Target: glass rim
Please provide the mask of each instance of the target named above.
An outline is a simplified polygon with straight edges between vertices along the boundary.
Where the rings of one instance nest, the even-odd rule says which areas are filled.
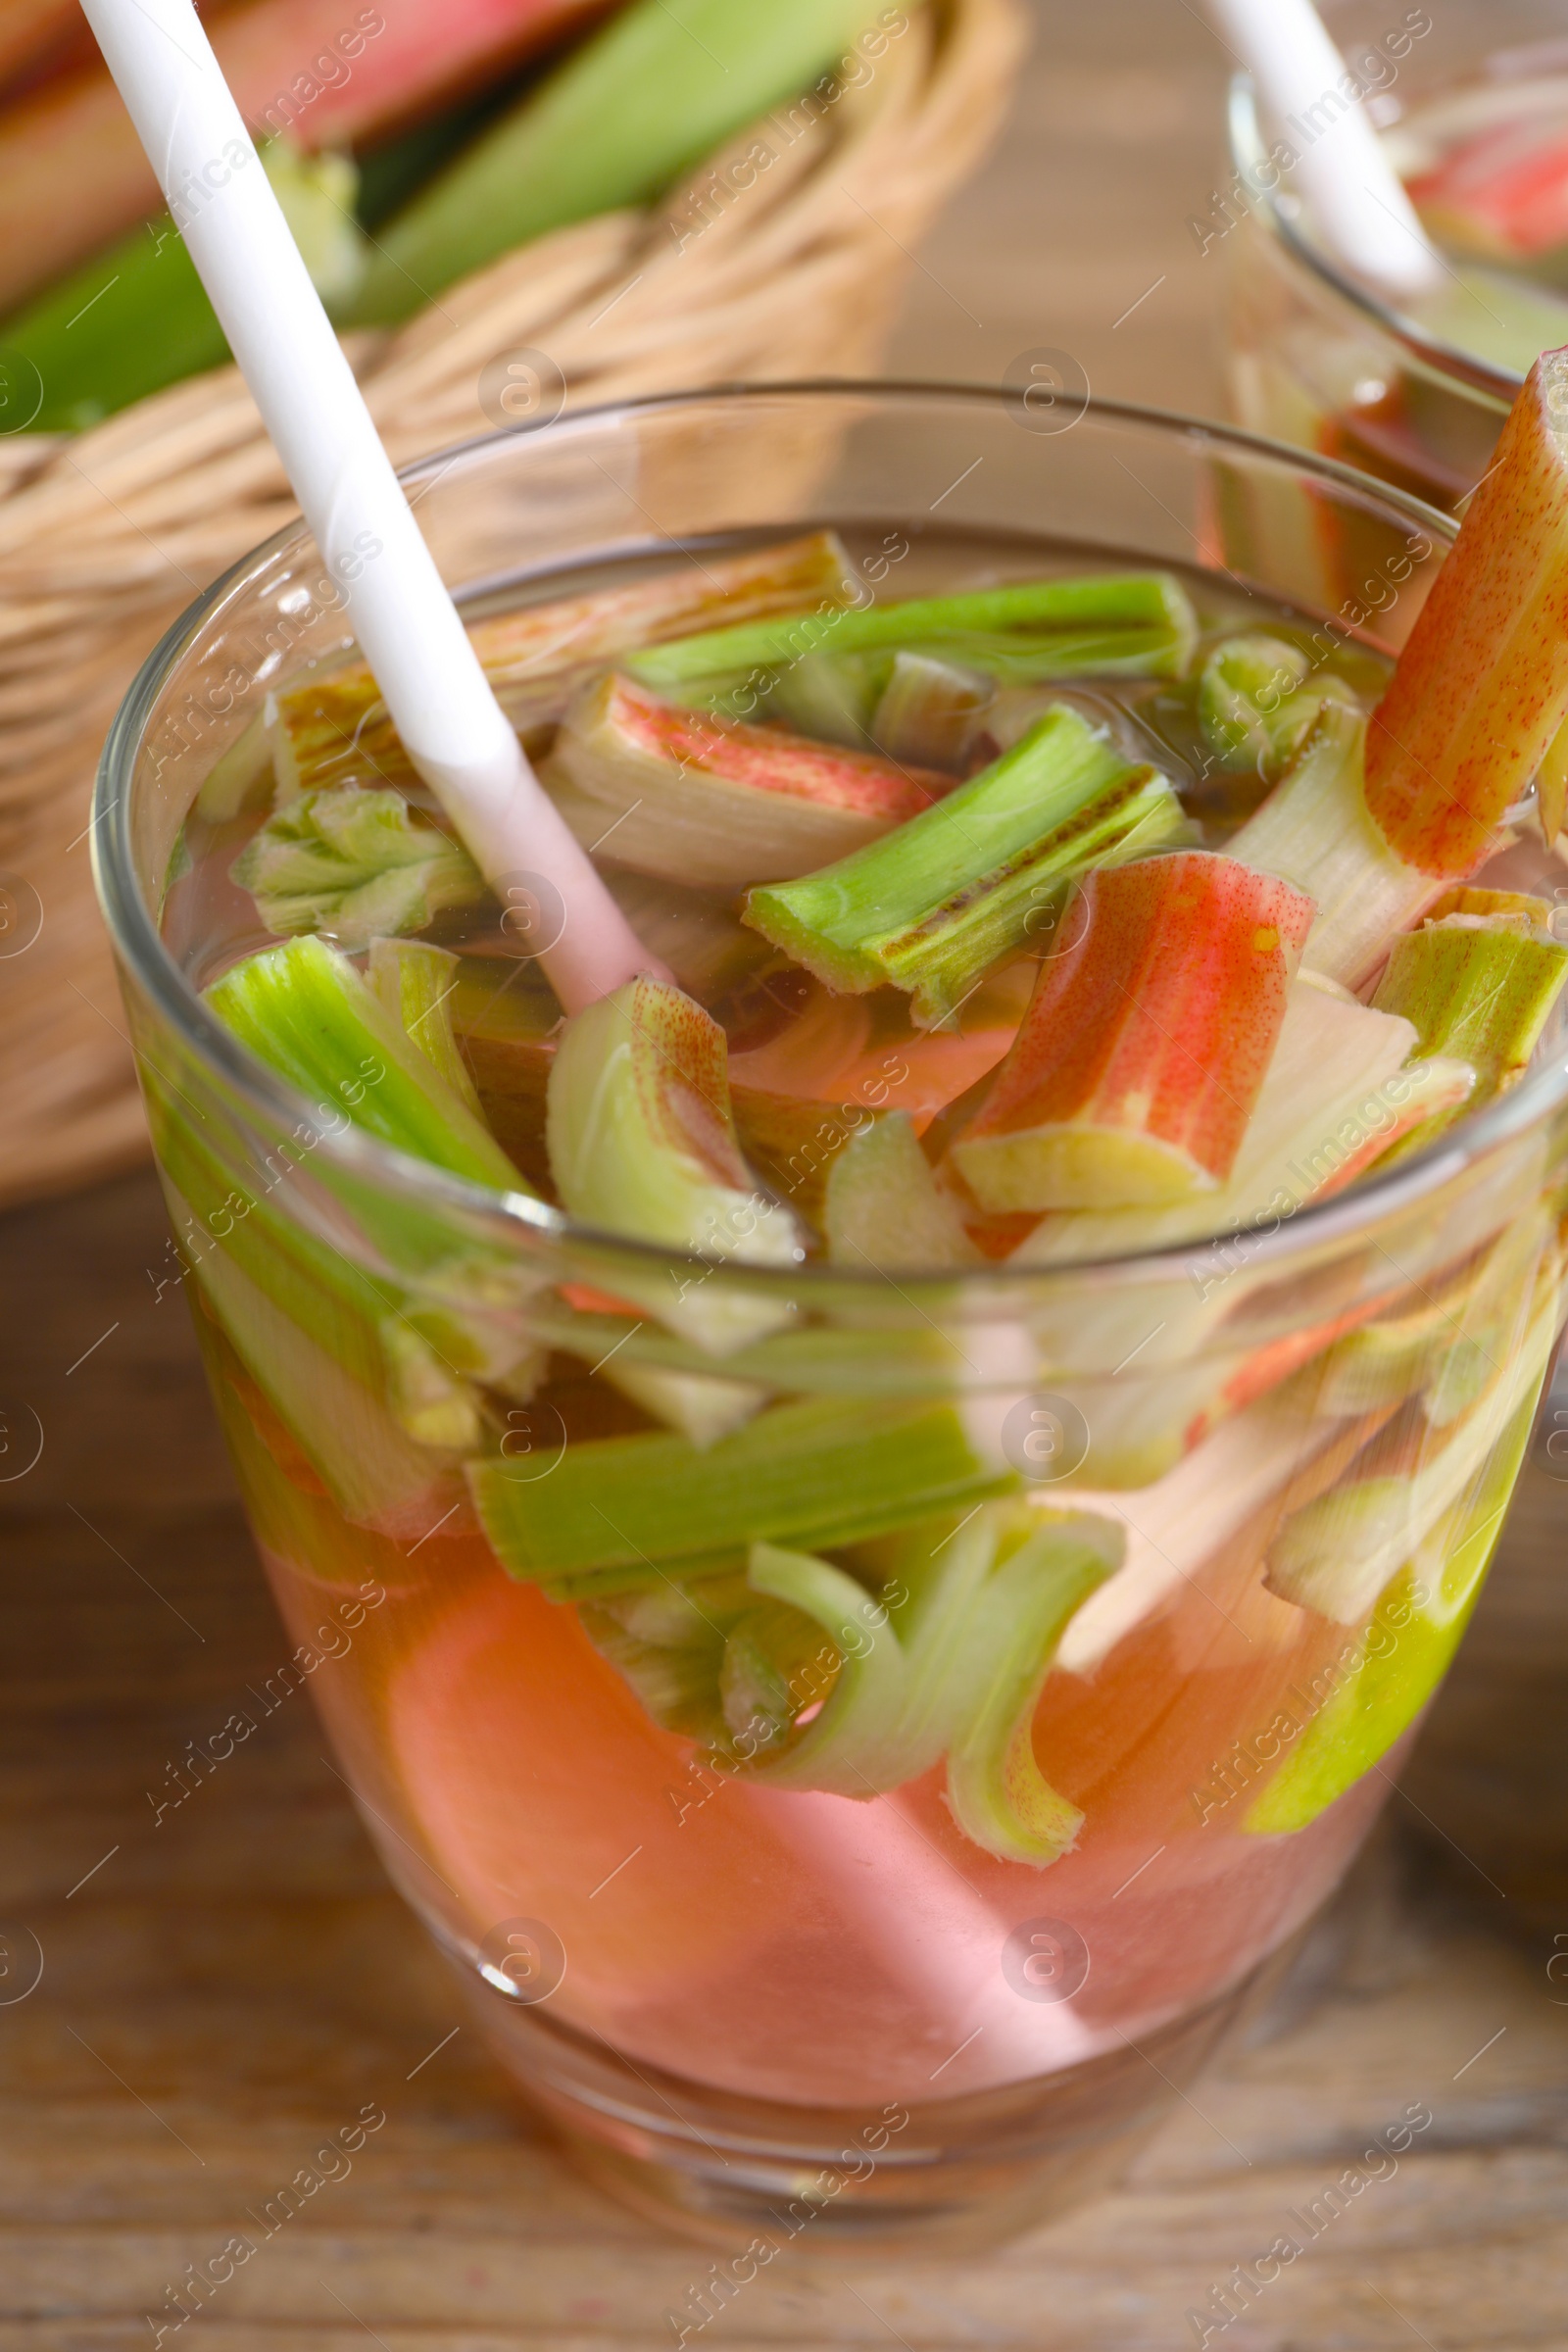
[[[98,903],[118,956],[184,1045],[248,1110],[270,1125],[315,1122],[313,1106],[252,1054],[209,1009],[165,946],[136,877],[130,831],[131,788],[146,722],[208,617],[236,585],[311,536],[298,517],[243,556],[192,601],[147,655],[112,721],[97,772],[89,833]],[[815,1261],[786,1267],[670,1248],[592,1227],[525,1192],[498,1193],[421,1161],[351,1124],[337,1131],[317,1127],[321,1147],[344,1173],[455,1213],[501,1245],[521,1240],[573,1245],[641,1269],[699,1265],[749,1290],[875,1296],[887,1288],[886,1274]],[[1250,1233],[1251,1260],[1257,1267],[1349,1241],[1440,1191],[1485,1153],[1541,1124],[1568,1099],[1567,1056],[1537,1071],[1411,1159],[1316,1203],[1307,1200],[1270,1234]],[[702,406],[742,407],[785,398],[918,405],[936,400],[1003,410],[1015,397],[1004,387],[921,379],[813,377],[661,393],[583,407],[544,423],[521,423],[448,446],[400,467],[399,480],[410,484],[525,437],[581,433],[617,419]],[[1088,394],[1081,414],[1204,447],[1259,457],[1378,504],[1436,539],[1452,544],[1458,524],[1421,500],[1350,467],[1231,424]],[[993,1260],[977,1268],[900,1272],[900,1291],[950,1296],[1057,1289],[1084,1280],[1177,1279],[1225,1233],[1200,1233],[1178,1243],[1042,1266]]]
[[[1241,71],[1231,77],[1227,109],[1230,154],[1249,205],[1275,240],[1309,273],[1376,325],[1431,373],[1459,381],[1506,412],[1527,378],[1523,374],[1483,362],[1430,332],[1347,272],[1308,238],[1279,204],[1278,192],[1264,188],[1257,177],[1257,167],[1267,156],[1251,74]]]

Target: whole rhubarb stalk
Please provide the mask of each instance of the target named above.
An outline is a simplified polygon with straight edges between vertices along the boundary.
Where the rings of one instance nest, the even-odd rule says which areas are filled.
[[[953,1149],[959,1171],[984,1208],[991,1212],[1157,1203],[1215,1189],[1231,1171],[1284,1023],[1290,983],[1315,913],[1312,902],[1291,886],[1209,852],[1184,852],[1093,873],[1082,887],[1082,928],[1067,951],[1046,962],[1017,1039],[977,1119]]]
[[[422,0],[379,0],[376,6],[352,7],[347,0],[263,0],[220,17],[213,28],[214,47],[244,116],[262,137],[286,133],[309,150],[351,144],[441,106],[505,62],[549,45],[602,11],[602,0],[452,0],[435,12]],[[0,306],[8,308],[159,208],[158,187],[109,73],[96,66],[45,86],[0,114],[0,200],[9,230],[0,259]]]
[[[1468,875],[1499,845],[1504,812],[1527,789],[1568,713],[1568,354],[1555,351],[1538,360],[1505,424],[1494,466],[1476,491],[1459,535],[1418,618],[1368,732],[1365,773],[1366,806],[1392,849],[1408,866],[1448,879]]]

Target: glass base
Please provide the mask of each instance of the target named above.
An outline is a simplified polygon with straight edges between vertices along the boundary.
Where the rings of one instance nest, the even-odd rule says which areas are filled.
[[[1184,2089],[1210,2063],[1221,2040],[1274,1991],[1299,1945],[1299,1936],[1219,1998],[1119,2049],[1053,2075],[963,2098],[877,2110],[798,2106],[729,2094],[657,2069],[636,2067],[535,2007],[509,2000],[458,1965],[496,2056],[532,2110],[546,2119],[576,2167],[614,2199],[689,2238],[766,2262],[755,2245],[834,2258],[916,2244],[921,2252],[963,2253],[997,2244],[1050,2222],[1113,2186]]]

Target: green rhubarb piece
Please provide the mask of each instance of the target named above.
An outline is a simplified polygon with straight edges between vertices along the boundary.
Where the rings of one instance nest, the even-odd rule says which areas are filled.
[[[985,1592],[985,1616],[976,1628],[969,1667],[978,1688],[978,1700],[948,1752],[947,1801],[959,1827],[974,1842],[1002,1858],[1045,1868],[1073,1846],[1084,1815],[1046,1781],[1034,1758],[1033,1724],[1057,1644],[1073,1613],[1121,1565],[1122,1532],[1114,1523],[1080,1513],[1042,1528],[1000,1565]]]
[[[551,1169],[563,1203],[575,1218],[598,1229],[719,1261],[690,1272],[617,1277],[619,1290],[719,1354],[789,1319],[788,1303],[739,1290],[722,1279],[734,1259],[775,1267],[796,1264],[803,1253],[800,1230],[789,1210],[762,1192],[742,1158],[730,1107],[725,1033],[705,1009],[669,983],[644,978],[629,983],[574,1016],[565,1026],[548,1077],[547,1138]]]
[[[757,887],[747,895],[743,920],[839,993],[862,993],[891,982],[947,1010],[954,985],[1025,939],[1041,908],[1050,919],[1059,892],[1086,861],[1080,839],[1106,846],[1134,826],[1158,832],[1158,810],[1175,798],[1152,770],[1131,768],[1105,735],[1068,706],[1057,704],[995,763],[880,840],[799,881]]]
[[[1328,698],[1350,704],[1349,690],[1337,680],[1324,680],[1319,690],[1302,691],[1311,666],[1301,649],[1266,635],[1245,635],[1225,640],[1209,654],[1200,674],[1197,709],[1203,739],[1223,769],[1232,772],[1251,772],[1273,781],[1290,765],[1300,750]]]
[[[780,669],[826,649],[838,656],[874,650],[923,651],[959,664],[971,654],[982,670],[1017,660],[1037,678],[1125,668],[1128,674],[1183,675],[1196,643],[1197,623],[1187,593],[1170,573],[1144,572],[1043,580],[901,603],[872,602],[834,612],[815,611],[713,630],[650,649],[626,664],[631,674],[662,693],[723,676]]]
[[[1446,1671],[1478,1598],[1501,1531],[1534,1418],[1535,1395],[1532,1389],[1501,1435],[1475,1494],[1440,1524],[1433,1538],[1387,1585],[1366,1628],[1315,1681],[1331,1685],[1285,1760],[1244,1818],[1243,1829],[1254,1835],[1290,1834],[1306,1827],[1380,1761],[1425,1708]]]
[[[956,1023],[960,1008],[982,975],[1014,951],[1051,944],[1073,878],[1092,867],[1117,865],[1188,840],[1194,831],[1169,781],[1152,766],[1126,768],[1110,785],[1032,846],[969,887],[953,894],[939,908],[879,950],[890,982],[910,992],[912,1016],[919,1026],[933,1029]]]
[[[1265,1584],[1276,1596],[1346,1625],[1356,1625],[1393,1575],[1489,1472],[1488,1465],[1524,1404],[1533,1405],[1558,1334],[1557,1270],[1554,1260],[1534,1292],[1514,1297],[1499,1329],[1498,1368],[1477,1402],[1451,1422],[1435,1428],[1410,1404],[1364,1446],[1337,1485],[1288,1516],[1268,1551]]]
[[[462,968],[461,957],[423,942],[383,937],[371,941],[366,975],[379,1001],[453,1092],[476,1117],[481,1115],[478,1093],[457,1044],[453,1013]]]
[[[242,1364],[274,1411],[284,1421],[345,1517],[360,1523],[398,1524],[429,1491],[446,1463],[443,1455],[415,1442],[387,1407],[378,1353],[356,1371],[321,1347],[258,1286],[222,1247],[204,1251],[196,1265],[196,1278]],[[177,1198],[172,1202],[177,1220],[182,1205]]]
[[[869,722],[888,671],[888,657],[876,654],[820,652],[808,655],[771,679],[764,705],[755,715],[786,726],[807,737],[859,750],[872,749]]]
[[[24,386],[30,376],[40,389],[34,415],[7,421],[42,432],[78,431],[184,377],[223,365],[228,346],[183,237],[166,213],[137,226],[38,295],[0,325],[0,342]],[[281,138],[261,149],[261,161],[317,290],[335,314],[354,296],[367,247],[353,216],[358,173],[353,163],[339,152],[306,156]]]
[[[391,323],[410,316],[450,283],[551,229],[649,200],[750,122],[829,72],[872,22],[876,0],[775,0],[760,11],[753,0],[641,0],[617,12],[380,229],[354,318],[362,323]],[[709,217],[694,204],[687,219],[674,217],[675,247],[702,236]],[[820,85],[796,104],[808,123],[827,111]]]
[[[509,1574],[548,1586],[591,1570],[622,1570],[640,1563],[648,1583],[658,1582],[657,1563],[759,1541],[830,1548],[897,1529],[954,1504],[968,1504],[1015,1488],[1017,1479],[980,1459],[953,1406],[827,1396],[778,1405],[703,1450],[682,1436],[659,1433],[594,1441],[569,1447],[550,1476],[526,1483],[511,1476],[504,1458],[469,1465],[469,1483],[489,1540]]]
[[[1454,913],[1427,922],[1420,930],[1396,939],[1373,1001],[1377,1007],[1408,1018],[1417,1029],[1419,1053],[1462,1058],[1476,1068],[1478,1083],[1467,1112],[1503,1091],[1523,1073],[1568,977],[1568,950],[1532,925],[1528,915]],[[1451,1112],[1424,1124],[1398,1147],[1401,1157],[1430,1144],[1459,1114]]]
[[[870,735],[877,746],[889,759],[920,766],[961,770],[984,713],[994,695],[994,681],[988,676],[919,653],[899,652],[870,722]]]
[[[322,1108],[345,1112],[353,1123],[395,1149],[470,1182],[503,1191],[525,1190],[520,1177],[484,1126],[448,1087],[345,956],[309,934],[247,957],[206,990],[206,1003],[245,1046],[286,1082]]]
[[[454,1451],[475,1451],[483,1432],[476,1392],[445,1363],[436,1348],[404,1316],[396,1315],[384,1319],[378,1330],[387,1372],[389,1407],[401,1427],[422,1445]]]
[[[953,1200],[940,1190],[907,1114],[898,1111],[859,1129],[833,1160],[825,1188],[824,1224],[829,1255],[834,1263],[892,1271],[947,1269],[978,1263],[982,1254],[968,1237]]]
[[[389,790],[369,791],[351,787],[302,793],[277,809],[245,847],[230,868],[231,878],[254,896],[264,924],[281,936],[327,930],[346,951],[363,949],[377,936],[419,931],[444,907],[473,905],[485,896],[485,882],[461,843],[416,815],[400,793]]]
[[[963,1832],[992,1854],[1044,1867],[1071,1846],[1083,1816],[1046,1784],[1032,1755],[1033,1719],[1060,1634],[1076,1608],[1120,1564],[1124,1538],[1116,1524],[1088,1514],[1048,1514],[1023,1505],[998,1506],[925,1526],[901,1545],[886,1594],[876,1598],[849,1572],[818,1557],[763,1544],[753,1545],[747,1581],[827,1638],[829,1658],[788,1615],[743,1620],[748,1654],[726,1713],[743,1772],[770,1786],[862,1797],[899,1788],[948,1757],[948,1802]],[[791,1718],[820,1702],[820,1711],[797,1731]],[[749,1721],[738,1720],[753,1693],[760,1702]]]
[[[1367,809],[1363,783],[1366,720],[1352,706],[1331,699],[1323,704],[1297,759],[1264,803],[1227,844],[1229,854],[1242,862],[1294,884],[1314,900],[1318,913],[1303,956],[1303,967],[1349,987],[1357,987],[1382,961],[1390,936],[1415,920],[1438,894],[1442,882],[1406,864],[1392,850]]]

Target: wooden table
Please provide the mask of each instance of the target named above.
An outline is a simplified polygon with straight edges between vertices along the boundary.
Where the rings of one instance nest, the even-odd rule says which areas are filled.
[[[0,1478],[43,1441],[35,1466],[0,1485],[0,2352],[107,2352],[148,2345],[184,2264],[205,2261],[363,2105],[379,2104],[387,2124],[178,2337],[218,2352],[351,2352],[368,2339],[398,2352],[656,2347],[708,2259],[602,2204],[519,2119],[419,1932],[383,1881],[306,1706],[280,1710],[178,1809],[156,1815],[172,1765],[281,1661],[283,1642],[238,1516],[178,1297],[155,1298],[166,1233],[154,1183],[141,1175],[0,1223],[0,1394],[11,1405]],[[1233,2347],[1520,2347],[1568,2341],[1568,1609],[1558,1595],[1568,1494],[1532,1471],[1482,1617],[1384,1832],[1268,2016],[1178,2111],[1120,2193],[1006,2251],[962,2265],[890,2261],[849,2271],[782,2258],[710,2330],[731,2352],[769,2346],[1196,2345],[1191,2312],[1272,2241],[1413,2101],[1435,2119],[1390,2178],[1375,2182],[1214,2342]],[[1044,8],[1052,63],[1030,66],[1009,142],[925,253],[896,357],[905,369],[994,379],[1015,351],[1047,343],[1073,350],[1099,388],[1213,407],[1218,279],[1183,227],[1208,198],[1222,60],[1182,0]]]

